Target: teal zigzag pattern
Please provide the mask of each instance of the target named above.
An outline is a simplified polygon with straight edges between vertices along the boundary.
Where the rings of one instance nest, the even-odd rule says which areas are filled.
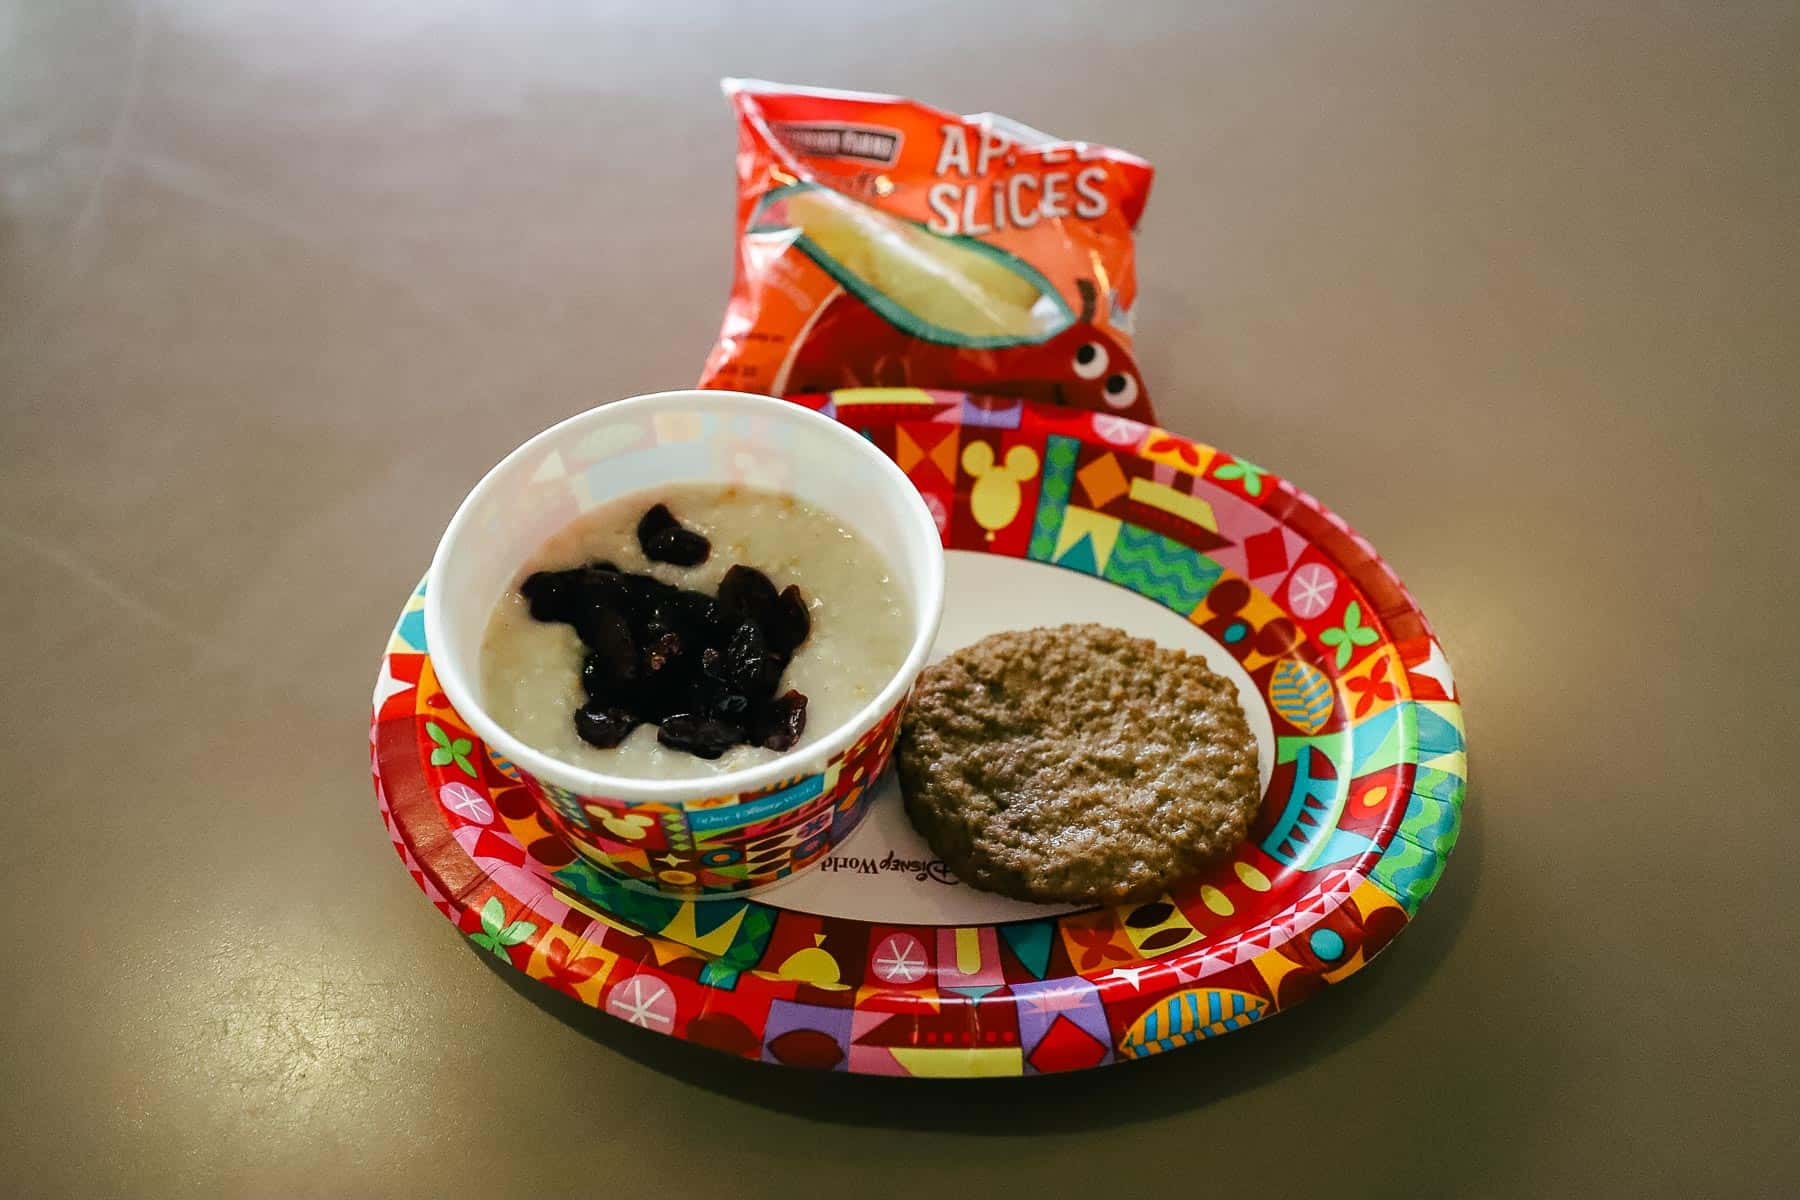
[[[1466,787],[1464,779],[1447,771],[1429,768],[1420,770],[1405,815],[1386,851],[1370,872],[1370,879],[1394,897],[1413,916],[1440,879],[1460,832],[1461,805]]]
[[[1157,533],[1128,524],[1123,525],[1102,577],[1161,603],[1186,617],[1196,609],[1222,573],[1222,567],[1193,550]]]

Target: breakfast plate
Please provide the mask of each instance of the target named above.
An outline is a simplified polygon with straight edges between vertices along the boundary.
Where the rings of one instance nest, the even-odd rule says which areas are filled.
[[[1235,686],[1260,750],[1263,802],[1248,839],[1231,857],[1151,902],[1103,908],[1028,904],[961,885],[909,825],[891,772],[846,794],[840,804],[867,806],[860,827],[803,874],[746,898],[691,900],[638,892],[597,871],[549,829],[511,761],[489,751],[438,687],[425,634],[423,583],[405,605],[380,665],[370,734],[377,802],[399,856],[430,901],[483,951],[578,1000],[638,1026],[760,1061],[865,1074],[951,1076],[1042,1074],[1145,1057],[1240,1028],[1287,1008],[1363,967],[1407,924],[1436,883],[1458,834],[1466,771],[1460,705],[1446,657],[1415,603],[1371,547],[1311,497],[1254,464],[1162,430],[1108,415],[944,392],[864,389],[796,399],[859,432],[900,466],[922,495],[947,547],[946,606],[933,657],[1003,629],[1092,620],[1200,654]]]

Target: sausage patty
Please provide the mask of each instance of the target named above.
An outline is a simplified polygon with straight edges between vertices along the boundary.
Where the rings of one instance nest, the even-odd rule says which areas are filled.
[[[1241,843],[1260,804],[1257,749],[1231,683],[1212,671],[1202,658],[1093,623],[998,633],[956,652],[924,671],[903,721],[897,761],[909,816],[934,850],[962,880],[978,888],[1035,901],[1121,903],[1148,900]]]

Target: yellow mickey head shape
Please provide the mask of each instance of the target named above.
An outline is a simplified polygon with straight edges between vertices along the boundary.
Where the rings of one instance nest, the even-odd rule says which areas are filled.
[[[626,840],[634,841],[644,839],[649,828],[655,824],[655,819],[651,816],[640,813],[630,813],[619,815],[609,813],[600,819],[603,827],[616,836]]]
[[[992,446],[977,440],[964,448],[961,458],[963,469],[976,480],[970,492],[971,510],[977,522],[986,530],[986,540],[993,541],[997,531],[1006,527],[1015,519],[1022,504],[1022,483],[1036,476],[1041,465],[1037,453],[1028,446],[1016,445],[1007,452],[1003,463],[996,465]]]

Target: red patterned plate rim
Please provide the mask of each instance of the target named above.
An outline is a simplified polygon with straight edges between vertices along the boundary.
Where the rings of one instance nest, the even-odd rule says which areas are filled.
[[[1252,463],[1138,422],[1027,403],[896,388],[797,398],[858,430],[897,461],[924,493],[950,547],[1035,560],[1101,577],[1176,610],[1230,649],[1268,696],[1281,760],[1249,847],[1205,880],[1189,881],[1156,903],[975,926],[891,926],[782,909],[778,899],[686,902],[642,896],[605,881],[542,831],[507,762],[492,758],[436,690],[422,634],[422,584],[403,611],[383,660],[371,724],[372,766],[379,805],[400,859],[435,906],[479,946],[533,977],[624,1020],[748,1058],[864,1073],[962,1076],[1046,1073],[1141,1057],[1244,1027],[1358,971],[1394,937],[1437,883],[1458,832],[1467,771],[1460,708],[1445,656],[1416,604],[1369,544],[1313,498]],[[1014,497],[974,486],[995,462],[1026,462]]]

